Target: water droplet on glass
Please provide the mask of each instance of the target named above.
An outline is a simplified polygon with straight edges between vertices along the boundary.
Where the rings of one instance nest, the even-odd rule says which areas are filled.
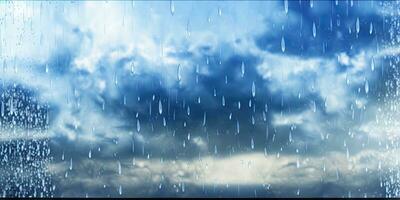
[[[181,81],[181,67],[182,66],[178,65],[177,72],[177,77],[178,81]]]
[[[288,0],[284,0],[284,3],[285,13],[288,14]]]
[[[242,60],[241,69],[241,76],[244,77],[245,71],[245,65],[243,61]]]
[[[316,26],[314,21],[313,24],[312,30],[313,34],[314,39],[315,38],[317,33],[316,32]]]
[[[118,174],[121,175],[122,173],[122,169],[120,161],[118,161]]]
[[[159,100],[159,106],[158,104],[159,111],[160,116],[161,115],[163,111],[162,104],[161,100]]]
[[[360,31],[360,22],[358,17],[356,20],[356,33],[358,34]]]
[[[173,1],[171,0],[170,3],[170,11],[171,15],[174,15],[175,11],[175,6]]]
[[[252,87],[252,95],[254,98],[256,94],[256,90],[255,83],[253,80]]]
[[[140,132],[141,127],[140,126],[140,122],[138,118],[137,121],[137,132]]]
[[[373,57],[371,60],[371,70],[374,71],[375,67],[375,62]]]
[[[238,119],[236,125],[237,132],[239,135],[240,131],[240,127]]]
[[[369,34],[372,34],[373,30],[373,23],[372,22],[370,23]]]
[[[70,161],[69,170],[72,170],[73,168],[73,162],[71,157]]]
[[[285,41],[284,36],[282,36],[281,41],[281,48],[282,52],[285,52]]]

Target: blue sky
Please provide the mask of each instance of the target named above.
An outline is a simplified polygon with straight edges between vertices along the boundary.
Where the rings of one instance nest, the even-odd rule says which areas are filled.
[[[398,53],[397,42],[398,4],[394,2],[366,1],[227,1],[75,2],[0,2],[0,58],[2,103],[5,114],[1,116],[2,168],[8,170],[0,181],[0,185],[4,186],[3,196],[33,195],[34,191],[44,191],[44,195],[72,197],[93,196],[197,196],[222,196],[227,197],[248,196],[313,196],[382,196],[397,195],[397,181],[390,182],[397,169],[397,112]],[[36,142],[44,154],[34,158],[43,169],[29,162],[30,150],[16,148],[17,153],[9,156],[8,149],[28,142]],[[41,183],[38,187],[17,188],[24,181],[12,173],[21,163],[27,166],[28,177]],[[43,185],[37,171],[47,177]]]

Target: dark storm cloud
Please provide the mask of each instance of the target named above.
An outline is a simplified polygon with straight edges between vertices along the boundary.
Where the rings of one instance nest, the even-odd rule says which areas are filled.
[[[353,56],[366,47],[376,47],[386,33],[385,32],[384,18],[379,14],[379,10],[382,6],[378,2],[364,1],[357,1],[351,6],[350,1],[339,1],[337,6],[334,1],[315,1],[312,8],[309,1],[288,1],[289,10],[287,20],[280,23],[271,22],[266,18],[266,23],[270,25],[268,30],[263,34],[257,37],[256,42],[259,47],[266,50],[277,53],[282,53],[281,46],[281,38],[284,37],[286,46],[285,53],[305,57],[333,57],[336,53],[345,52]],[[316,37],[313,36],[313,24],[315,24],[316,32]],[[359,21],[359,33],[356,28],[357,18]],[[372,29],[370,34],[370,26],[372,22]]]
[[[153,64],[137,54],[128,54],[119,58],[115,61],[109,56],[116,51],[128,51],[125,47],[113,49],[104,55],[96,64],[94,73],[75,69],[65,74],[75,90],[81,94],[71,99],[77,102],[85,98],[96,107],[96,111],[105,117],[116,118],[122,123],[111,127],[130,132],[132,141],[123,141],[118,144],[123,152],[118,152],[120,156],[134,154],[138,156],[152,156],[175,157],[188,157],[197,156],[201,149],[188,139],[198,137],[207,142],[207,152],[212,154],[217,150],[219,155],[251,150],[252,139],[255,151],[262,151],[266,148],[271,151],[275,151],[289,144],[289,132],[300,143],[312,145],[312,141],[320,141],[319,136],[309,136],[309,130],[299,125],[294,131],[291,124],[279,127],[273,127],[272,114],[280,113],[301,115],[303,111],[311,108],[314,102],[317,109],[322,111],[320,123],[329,122],[337,117],[349,119],[350,115],[325,113],[325,99],[316,91],[305,91],[302,99],[294,95],[287,95],[285,91],[270,91],[269,85],[274,84],[273,80],[263,78],[256,68],[263,61],[258,55],[234,53],[230,44],[221,43],[214,47],[200,46],[189,51],[187,45],[177,45],[177,51],[166,55],[181,61],[188,61],[192,66],[186,71],[181,67],[181,75],[178,75],[179,65],[161,66],[175,75],[169,76],[158,71],[145,69]],[[285,35],[287,47],[286,53],[297,55],[302,52],[314,57],[328,58],[339,52],[350,52],[349,48],[342,45],[355,44],[369,46],[376,34],[369,34],[365,24],[369,18],[377,19],[374,13],[368,15],[360,21],[362,29],[357,37],[353,30],[352,34],[348,34],[348,27],[355,29],[355,14],[343,18],[342,25],[333,29],[347,36],[340,41],[331,40],[335,32],[330,30],[329,23],[323,23],[324,16],[330,14],[325,12],[313,13],[320,8],[317,2],[312,10],[307,3],[289,2],[289,17],[303,13],[303,26],[306,49],[290,46],[300,40],[298,35]],[[138,119],[141,127],[140,134],[155,138],[162,136],[171,137],[180,145],[171,148],[161,148],[157,145],[146,144],[143,152],[143,144],[131,146],[135,141]],[[270,31],[254,39],[261,48],[269,52],[280,54],[280,45],[276,45],[278,49],[264,49],[260,43],[264,40],[280,41],[279,31]],[[64,69],[72,68],[71,57],[75,51],[67,49],[53,56],[51,63],[66,61],[60,66]],[[294,79],[304,82],[315,79],[321,71],[317,69],[297,75]],[[300,23],[286,25],[284,31],[288,34],[294,34]],[[325,41],[329,42],[325,54],[313,49]],[[318,33],[316,39],[312,38],[312,22],[315,18],[322,21],[316,21]],[[346,7],[342,4],[333,8],[340,16],[344,15],[343,11]],[[80,134],[85,134],[83,129],[74,129],[73,124],[65,124],[69,129]],[[99,81],[106,81],[105,89],[100,90],[96,88]],[[346,129],[340,130],[332,126],[326,132],[347,132]],[[82,32],[75,28],[72,32],[79,38],[84,38]],[[364,82],[355,86],[351,90],[356,91],[364,87]],[[252,85],[254,81],[256,96],[252,98]],[[103,142],[111,142],[115,139],[98,138]],[[163,113],[159,114],[159,102],[163,106]],[[350,26],[350,17],[354,18],[354,26]],[[374,31],[379,32],[379,26],[374,26]],[[132,66],[134,62],[138,62],[140,66]],[[139,72],[135,72],[136,67],[142,68]],[[244,67],[244,75],[242,75],[242,63]],[[345,70],[336,72],[341,75]],[[178,80],[178,76],[182,76],[183,80]],[[371,81],[371,88],[375,84]],[[354,5],[354,10],[359,5]],[[220,52],[224,52],[223,58]]]

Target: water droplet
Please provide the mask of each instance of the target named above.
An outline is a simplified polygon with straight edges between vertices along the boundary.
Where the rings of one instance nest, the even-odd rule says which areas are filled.
[[[206,112],[204,112],[203,119],[203,124],[201,125],[205,126],[206,124]]]
[[[140,132],[141,127],[140,126],[140,122],[138,118],[137,121],[137,132]]]
[[[285,41],[284,36],[282,36],[281,41],[281,48],[282,52],[285,52]]]
[[[313,111],[315,114],[317,107],[316,106],[316,102],[314,100],[313,103]]]
[[[159,100],[159,107],[158,105],[159,109],[159,114],[161,115],[163,111],[162,104],[161,100]]]
[[[284,3],[285,13],[288,14],[288,0],[284,0]]]
[[[316,32],[316,26],[314,21],[313,24],[312,30],[313,34],[314,39],[315,38],[317,33]]]
[[[69,170],[72,170],[73,168],[73,162],[71,157],[70,161]]]
[[[371,60],[371,70],[374,71],[375,67],[375,62],[373,57]]]
[[[170,3],[170,12],[172,16],[174,15],[175,11],[175,6],[173,1],[171,0]]]
[[[237,132],[239,135],[240,131],[240,127],[238,119],[236,125]]]
[[[242,60],[241,69],[241,76],[244,77],[245,71],[245,65],[243,61]]]
[[[369,90],[369,84],[367,80],[365,82],[365,93],[368,94]]]
[[[373,30],[373,23],[372,22],[370,23],[369,34],[372,34]]]
[[[256,94],[256,90],[255,83],[253,80],[252,87],[252,95],[254,98]]]
[[[4,117],[5,113],[5,106],[3,100],[1,103],[1,117]]]
[[[182,66],[178,65],[177,70],[177,77],[178,81],[181,81],[181,67]]]
[[[118,161],[118,174],[121,175],[122,173],[122,169],[120,161]]]
[[[360,22],[358,17],[356,20],[356,33],[358,34],[360,31]]]

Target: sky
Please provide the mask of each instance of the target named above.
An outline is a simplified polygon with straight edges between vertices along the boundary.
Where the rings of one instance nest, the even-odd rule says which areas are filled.
[[[74,1],[67,2],[13,1],[0,2],[0,175],[0,195],[7,197],[296,197],[398,197],[400,188],[398,149],[399,127],[398,118],[400,73],[399,68],[399,3],[395,1],[333,1],[285,0],[279,1]]]

